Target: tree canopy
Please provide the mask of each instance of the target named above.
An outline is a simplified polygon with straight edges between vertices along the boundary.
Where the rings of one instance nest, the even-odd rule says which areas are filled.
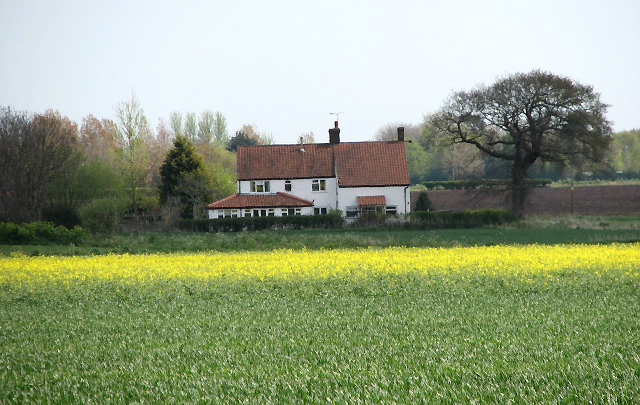
[[[610,142],[611,126],[605,116],[608,106],[602,102],[591,86],[582,85],[571,79],[536,70],[529,73],[516,74],[500,79],[490,86],[482,86],[470,91],[455,92],[432,121],[436,128],[448,135],[453,143],[465,143],[473,145],[486,155],[509,162],[511,170],[512,213],[519,217],[524,216],[524,203],[527,192],[526,180],[529,168],[538,160],[553,162],[578,164],[587,161],[601,160]]]
[[[203,202],[210,198],[211,193],[207,178],[204,171],[204,163],[202,157],[195,152],[193,142],[185,136],[178,136],[174,141],[174,146],[168,153],[160,169],[161,181],[159,188],[161,203],[165,204],[174,198],[182,205],[181,210],[181,216],[184,218],[190,218],[194,217],[194,208],[199,202]]]
[[[49,110],[42,114],[31,115],[6,108],[0,108],[0,180],[0,221],[12,221],[18,223],[39,220],[46,202],[47,192],[53,181],[76,167],[78,163],[77,156],[74,152],[78,136],[77,125],[56,111]]]

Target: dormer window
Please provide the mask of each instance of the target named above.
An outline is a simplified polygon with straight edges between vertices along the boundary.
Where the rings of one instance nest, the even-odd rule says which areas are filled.
[[[313,179],[312,182],[312,191],[325,191],[326,189],[326,180],[322,179]]]
[[[266,193],[270,192],[270,181],[251,181],[250,184],[250,192],[262,193]]]

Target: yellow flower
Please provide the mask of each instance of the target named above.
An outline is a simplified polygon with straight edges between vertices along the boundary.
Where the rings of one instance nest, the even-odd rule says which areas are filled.
[[[265,252],[152,254],[148,255],[113,255],[78,257],[0,257],[0,285],[36,286],[40,284],[97,281],[113,281],[136,284],[142,284],[168,280],[253,279],[291,279],[364,278],[388,275],[413,274],[430,277],[456,277],[462,279],[479,276],[509,278],[530,282],[539,277],[553,281],[560,278],[567,280],[580,274],[638,280],[640,265],[640,243],[603,245],[562,245],[554,246],[540,245],[438,248],[397,248],[350,250],[346,249],[302,251],[282,250]]]

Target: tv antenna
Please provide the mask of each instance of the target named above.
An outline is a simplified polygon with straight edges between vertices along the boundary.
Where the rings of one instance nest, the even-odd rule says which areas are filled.
[[[340,114],[344,114],[346,112],[336,112],[334,113],[330,113],[330,115],[335,115],[336,117],[336,121],[339,121],[339,116]]]

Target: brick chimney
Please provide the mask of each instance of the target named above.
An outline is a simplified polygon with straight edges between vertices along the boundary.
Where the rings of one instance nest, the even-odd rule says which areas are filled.
[[[398,141],[400,142],[404,142],[404,132],[405,128],[403,127],[398,127],[397,129]]]
[[[338,121],[335,121],[334,126],[335,124],[335,128],[329,129],[329,143],[332,144],[339,144],[340,142],[340,129],[338,126]]]

